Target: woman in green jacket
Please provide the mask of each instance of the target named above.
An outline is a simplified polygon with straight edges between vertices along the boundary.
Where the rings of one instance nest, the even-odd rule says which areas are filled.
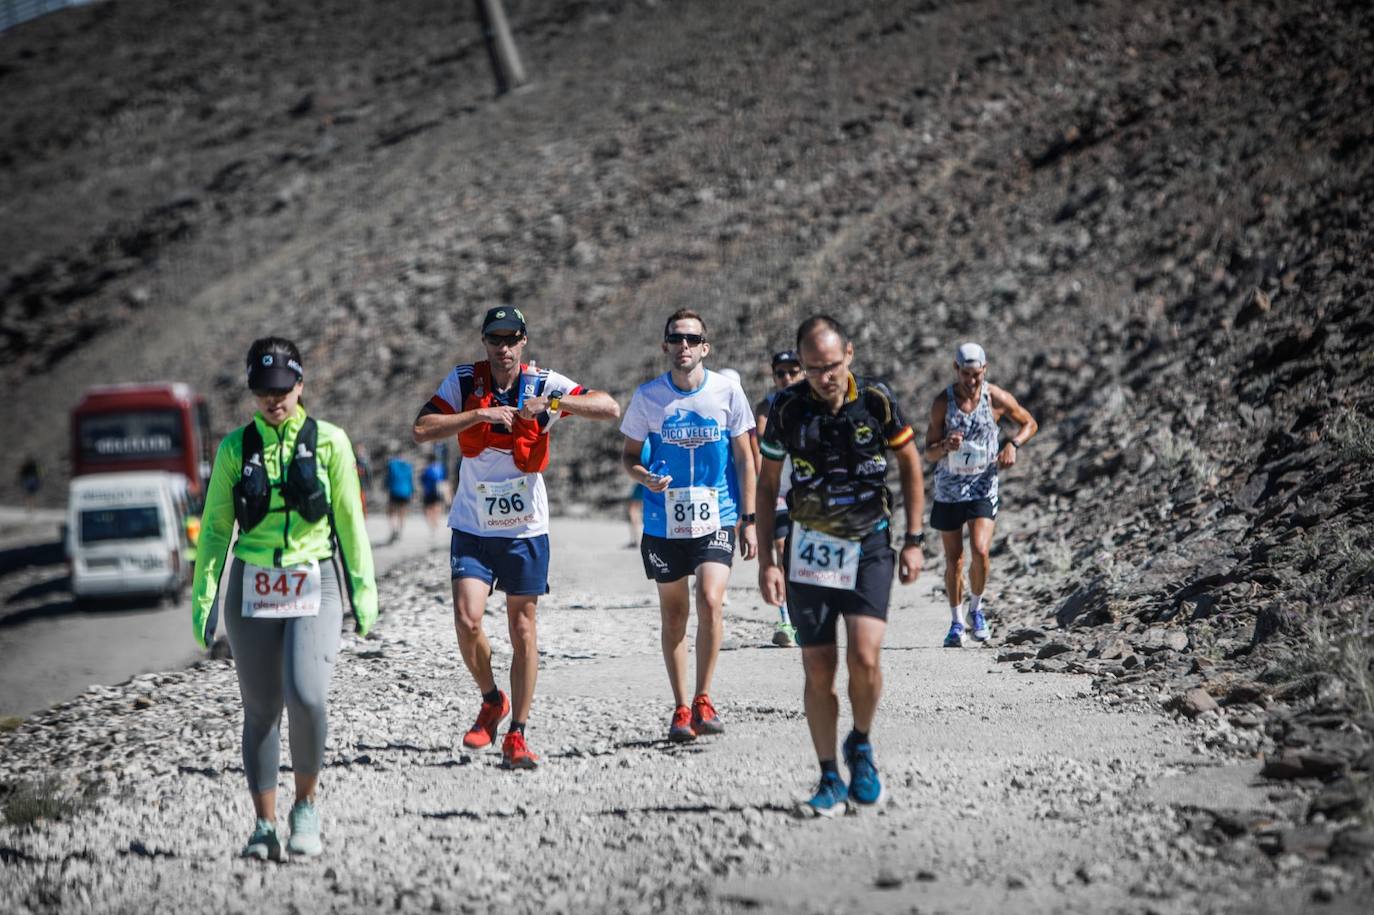
[[[216,598],[236,520],[239,528],[220,601],[244,703],[243,762],[257,819],[243,856],[282,861],[284,851],[276,832],[280,716],[284,704],[290,717],[290,745],[296,799],[289,816],[291,833],[285,851],[306,856],[321,853],[320,821],[314,800],[327,734],[326,697],[339,644],[343,605],[340,582],[347,585],[359,636],[365,635],[377,618],[377,597],[370,545],[366,534],[353,448],[342,428],[308,417],[301,403],[303,368],[298,348],[289,340],[270,336],[254,341],[247,356],[247,381],[259,408],[249,425],[228,434],[219,447],[208,488],[195,567],[193,621],[196,640],[206,648],[214,635]]]

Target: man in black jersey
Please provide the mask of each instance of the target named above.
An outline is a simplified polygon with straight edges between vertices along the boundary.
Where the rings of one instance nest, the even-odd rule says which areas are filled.
[[[802,652],[805,677],[805,706],[811,737],[823,772],[814,796],[800,808],[803,813],[828,817],[847,809],[847,804],[875,805],[883,795],[869,737],[881,690],[880,652],[895,565],[904,584],[914,583],[922,567],[923,477],[912,428],[904,421],[889,389],[881,382],[852,375],[853,346],[838,321],[822,314],[808,319],[798,328],[797,343],[805,380],[776,393],[760,445],[762,465],[756,493],[758,542],[772,542],[775,510],[784,458],[792,458],[791,487],[787,502],[792,523],[782,568],[768,549],[759,552],[759,583],[765,601],[776,606],[786,598]],[[844,619],[854,727],[842,747],[851,780],[847,788],[836,765],[838,702],[833,685],[838,662],[836,632],[840,616]],[[899,556],[890,546],[891,494],[885,484],[889,451],[897,461],[907,528]]]

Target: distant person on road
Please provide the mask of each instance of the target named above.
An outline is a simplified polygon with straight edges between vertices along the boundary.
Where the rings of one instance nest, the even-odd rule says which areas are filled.
[[[926,458],[935,464],[931,526],[940,531],[945,558],[945,583],[952,620],[943,644],[947,648],[962,648],[966,624],[976,641],[987,641],[991,633],[983,600],[990,567],[990,549],[1000,502],[998,469],[1015,465],[1019,448],[1035,435],[1039,425],[1009,392],[986,381],[987,357],[981,345],[969,342],[957,347],[954,364],[957,379],[934,399],[926,441]],[[963,530],[967,525],[972,559],[969,572],[970,591],[967,622],[963,613]],[[999,422],[1005,415],[1018,425],[1017,432],[998,449]]]
[[[759,450],[758,439],[766,432],[768,412],[778,392],[803,381],[800,358],[795,351],[785,350],[774,354],[771,359],[771,369],[775,390],[759,401],[754,408],[758,434],[755,438],[755,448]],[[792,528],[786,500],[791,488],[791,461],[785,456],[780,476],[780,487],[775,506],[773,544],[775,563],[783,563],[785,542]],[[772,643],[781,647],[788,647],[796,643],[796,631],[790,620],[785,599],[779,607],[780,619],[775,625]],[[760,449],[755,459],[760,467],[762,455]],[[767,549],[767,544],[761,544],[760,549]]]
[[[295,790],[286,853],[311,857],[322,852],[320,818],[314,801],[328,733],[326,700],[339,643],[343,608],[341,582],[347,586],[359,636],[365,636],[377,618],[377,597],[371,551],[365,528],[353,449],[342,428],[307,415],[302,402],[303,364],[296,344],[281,337],[256,339],[247,355],[247,381],[259,408],[249,423],[225,436],[216,455],[206,497],[196,560],[192,614],[195,639],[204,648],[213,640],[216,619],[213,611],[236,520],[239,530],[220,606],[224,618],[244,706],[243,763],[257,821],[242,856],[280,861],[285,857],[276,830],[280,716],[285,704],[290,720],[290,747]]]
[[[401,538],[407,513],[413,498],[415,485],[413,466],[396,451],[388,460],[386,466],[386,486],[388,494],[388,518],[390,525],[390,543],[395,543]]]
[[[629,537],[627,548],[638,549],[643,519],[643,499],[647,489],[641,484],[637,482],[632,482],[630,492],[626,500],[626,510],[629,527]],[[651,462],[650,456],[651,450],[649,443],[646,440],[641,450],[640,464],[647,465]]]
[[[683,309],[668,317],[661,346],[671,369],[636,389],[620,428],[625,437],[621,463],[632,480],[645,486],[641,551],[646,577],[657,582],[662,622],[661,644],[675,705],[668,732],[669,741],[689,741],[700,735],[721,734],[725,727],[708,695],[723,636],[722,606],[735,548],[737,525],[744,559],[752,559],[756,551],[753,508],[755,483],[749,437],[755,423],[741,386],[703,366],[710,349],[704,320],[696,312]],[[687,578],[694,575],[697,618],[695,691],[688,694],[686,629],[693,599]],[[648,465],[640,458],[645,442],[651,445]],[[734,472],[736,488],[732,489],[728,476]]]
[[[819,314],[802,322],[797,335],[797,351],[807,384],[787,387],[775,395],[760,443],[763,464],[759,479],[759,537],[767,544],[775,538],[775,509],[785,457],[791,457],[790,531],[781,568],[770,549],[760,554],[759,583],[765,601],[776,606],[786,597],[801,649],[805,680],[805,713],[822,774],[814,795],[798,809],[804,815],[831,816],[846,811],[848,804],[877,805],[883,794],[870,737],[882,687],[880,658],[895,564],[905,585],[915,581],[922,567],[923,476],[912,432],[885,383],[852,375],[853,347],[839,322]],[[838,660],[836,634],[840,618],[844,620],[853,726],[842,747],[851,782],[846,786],[835,762],[839,705],[834,686]],[[885,483],[889,451],[897,461],[907,528],[898,558],[891,547],[892,496]]]
[[[437,530],[450,498],[446,470],[444,464],[437,453],[431,453],[420,478],[422,493],[423,510],[432,536]]]
[[[26,506],[31,511],[37,507],[39,493],[41,486],[41,477],[38,462],[31,454],[23,462],[18,473],[18,482],[23,493]]]
[[[462,740],[466,747],[477,750],[493,743],[501,720],[514,712],[500,750],[506,768],[536,768],[539,757],[529,750],[525,734],[539,667],[535,614],[539,597],[548,593],[548,501],[542,472],[549,461],[551,428],[564,415],[612,421],[620,409],[608,393],[586,389],[564,375],[523,365],[521,358],[527,342],[527,324],[521,310],[506,306],[488,310],[481,331],[487,359],[454,367],[416,417],[412,437],[420,444],[458,436],[463,461],[449,520],[452,533],[450,563],[458,648],[483,697],[477,718]],[[491,664],[491,648],[482,626],[487,597],[497,588],[505,592],[508,625],[513,652],[510,697],[497,687]]]

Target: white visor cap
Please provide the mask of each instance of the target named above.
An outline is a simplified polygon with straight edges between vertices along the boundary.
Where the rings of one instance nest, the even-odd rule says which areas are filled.
[[[986,366],[987,358],[984,350],[979,344],[970,342],[959,346],[956,352],[956,363],[961,367]]]

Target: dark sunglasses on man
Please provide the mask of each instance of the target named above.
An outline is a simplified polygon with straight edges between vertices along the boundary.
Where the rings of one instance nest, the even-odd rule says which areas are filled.
[[[520,343],[524,339],[524,335],[520,334],[507,335],[487,334],[483,338],[486,343],[493,346],[514,346]]]
[[[690,333],[670,333],[665,335],[664,339],[665,343],[672,344],[679,344],[684,343],[693,347],[701,345],[705,339],[703,335]]]

